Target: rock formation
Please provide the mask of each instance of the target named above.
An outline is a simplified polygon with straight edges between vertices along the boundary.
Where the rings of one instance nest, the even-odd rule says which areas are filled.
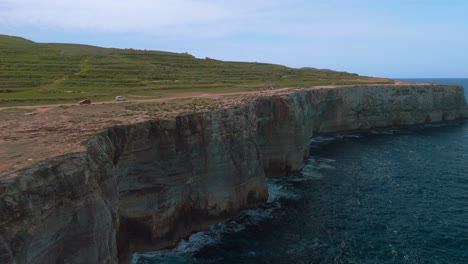
[[[203,229],[214,223],[227,220],[237,216],[242,210],[260,205],[266,201],[268,194],[265,178],[299,173],[303,159],[309,155],[309,139],[317,134],[406,126],[468,118],[468,111],[462,88],[457,86],[425,85],[390,85],[385,86],[357,86],[308,89],[278,96],[262,97],[238,107],[178,116],[175,120],[155,120],[133,125],[111,127],[83,143],[87,148],[86,152],[68,154],[43,161],[23,170],[17,176],[1,175],[0,180],[0,263],[114,263],[127,261],[131,252],[173,246],[177,241],[195,231]]]

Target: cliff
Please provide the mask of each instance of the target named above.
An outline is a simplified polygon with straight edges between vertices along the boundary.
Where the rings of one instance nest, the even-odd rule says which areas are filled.
[[[268,192],[264,178],[299,173],[303,159],[309,155],[309,141],[312,135],[390,127],[397,127],[468,118],[468,111],[462,87],[456,86],[422,85],[381,85],[307,89],[277,96],[261,97],[236,107],[201,113],[180,115],[174,120],[151,120],[136,124],[111,127],[84,142],[86,151],[67,154],[43,161],[17,172],[15,176],[5,175],[0,176],[0,263],[114,263],[128,259],[130,252],[171,246],[192,232],[203,229],[214,223],[236,217],[242,210],[260,205],[266,201]]]

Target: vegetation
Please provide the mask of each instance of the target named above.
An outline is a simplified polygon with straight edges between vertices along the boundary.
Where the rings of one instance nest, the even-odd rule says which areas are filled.
[[[186,53],[181,54],[168,52],[124,49],[103,48],[85,45],[67,44],[36,43],[22,38],[0,35],[0,106],[72,102],[85,98],[96,101],[112,99],[116,95],[123,95],[129,98],[155,98],[179,93],[194,92],[233,92],[259,90],[287,87],[305,87],[317,85],[373,83],[387,83],[391,80],[365,77],[354,74],[309,68],[294,69],[278,65],[259,63],[228,62],[211,59],[198,59]]]

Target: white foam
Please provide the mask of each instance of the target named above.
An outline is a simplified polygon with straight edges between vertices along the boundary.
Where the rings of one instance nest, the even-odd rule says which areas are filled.
[[[329,142],[335,140],[336,140],[336,138],[331,136],[319,136],[311,138],[309,142],[312,144],[313,143],[322,143]]]
[[[267,182],[269,194],[268,203],[273,203],[271,202],[277,201],[281,199],[296,199],[299,197],[297,193],[295,193],[293,189],[287,186],[285,183],[295,177],[289,177],[286,179],[287,178],[272,179],[268,179]]]
[[[220,242],[223,234],[227,232],[237,232],[242,230],[245,228],[240,225],[233,227],[228,228],[226,227],[233,224],[229,223],[225,224],[220,223],[210,227],[206,230],[192,234],[187,240],[181,240],[174,249],[168,250],[162,250],[153,252],[137,253],[133,255],[132,264],[136,264],[143,257],[158,260],[171,259],[179,257],[182,258],[190,258],[190,256],[199,251],[205,247],[216,244]]]
[[[249,226],[256,225],[267,219],[270,219],[274,217],[275,212],[280,212],[281,204],[281,200],[295,200],[301,198],[301,193],[293,187],[295,182],[323,179],[324,175],[319,171],[322,169],[335,169],[331,164],[336,160],[316,157],[311,157],[304,166],[302,172],[299,176],[267,179],[269,197],[266,205],[262,207],[245,211],[238,219],[226,223],[222,223],[213,225],[206,230],[191,235],[188,239],[180,241],[174,249],[134,254],[132,261],[134,264],[138,263],[141,258],[146,258],[158,261],[164,261],[169,259],[184,260],[189,260],[197,252],[208,246],[214,245],[221,242],[224,235],[240,232]],[[332,137],[321,137],[318,141],[325,142],[335,140]]]
[[[314,159],[314,162],[309,163],[304,166],[300,176],[296,178],[298,178],[299,179],[294,179],[294,181],[299,181],[316,180],[321,179],[325,176],[323,174],[319,172],[317,165],[317,163]]]
[[[244,228],[251,225],[256,225],[265,220],[273,218],[273,214],[276,210],[281,208],[281,203],[277,202],[271,202],[273,203],[269,203],[267,207],[263,208],[259,208],[248,210],[244,213],[245,218],[247,219],[242,219],[242,221],[245,225],[244,224]]]
[[[317,158],[317,161],[321,163],[331,163],[336,162],[336,160],[327,158]]]
[[[344,137],[347,138],[351,138],[355,139],[358,138],[362,138],[362,135],[360,134],[345,134]]]
[[[187,240],[180,241],[174,249],[168,250],[162,250],[153,252],[137,253],[133,255],[132,264],[138,263],[141,258],[148,258],[156,260],[175,259],[188,259],[195,253],[208,246],[216,244],[221,242],[223,235],[240,232],[249,226],[256,225],[265,220],[273,217],[273,212],[281,207],[281,203],[273,201],[274,202],[268,202],[265,207],[247,210],[237,219],[226,223],[221,223],[210,226],[207,230],[192,234]]]
[[[198,232],[190,236],[187,240],[183,240],[179,242],[177,246],[174,250],[180,253],[186,253],[190,254],[194,253],[198,251],[204,247],[214,244],[218,242],[220,238],[220,234],[216,230],[219,225],[211,226],[208,230],[202,232]]]
[[[317,165],[317,168],[321,169],[334,170],[336,169],[336,167],[325,163],[320,163],[322,164]]]
[[[327,143],[338,140],[349,139],[353,139],[362,138],[363,136],[362,134],[356,133],[353,133],[349,134],[336,134],[332,136],[319,136],[311,138],[309,142],[311,144],[316,144]],[[370,131],[373,133],[377,133],[377,131]]]
[[[429,123],[431,124],[426,124],[423,126],[430,128],[438,128],[443,127],[448,125],[444,123]]]
[[[390,130],[371,130],[370,133],[380,135],[393,135],[397,132],[398,132],[397,130],[393,130],[389,129]]]

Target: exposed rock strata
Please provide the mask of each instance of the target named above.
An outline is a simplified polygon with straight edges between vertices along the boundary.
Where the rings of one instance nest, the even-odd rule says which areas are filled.
[[[259,98],[238,108],[179,116],[173,121],[150,121],[139,124],[110,128],[86,141],[87,152],[69,154],[44,161],[24,170],[16,178],[0,177],[0,263],[117,263],[120,255],[133,251],[159,248],[174,245],[178,240],[194,231],[202,229],[213,223],[233,218],[241,211],[264,203],[268,195],[264,177],[294,174],[301,170],[303,159],[309,155],[309,140],[313,134],[330,133],[396,126],[404,126],[468,118],[468,112],[461,86],[363,86],[304,90],[285,95]]]

